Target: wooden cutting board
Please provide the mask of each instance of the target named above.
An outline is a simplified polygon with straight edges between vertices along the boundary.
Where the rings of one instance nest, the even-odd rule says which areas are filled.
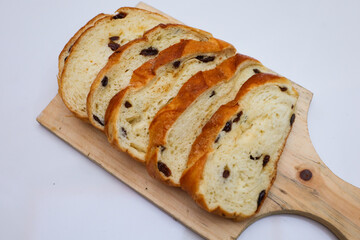
[[[186,193],[176,188],[169,187],[149,177],[143,165],[111,146],[103,133],[85,122],[76,118],[64,105],[59,95],[55,97],[37,118],[38,122],[92,160],[107,171],[142,195],[179,221],[202,236],[209,239],[235,239],[253,222],[265,216],[276,214],[287,213],[297,214],[311,218],[321,223],[327,227],[340,239],[360,239],[360,189],[344,181],[333,174],[319,158],[310,140],[307,124],[307,114],[313,93],[294,83],[296,90],[300,93],[297,106],[296,119],[279,162],[277,177],[259,213],[248,220],[236,222],[210,214],[198,207]],[[143,3],[139,3],[137,7],[160,12]]]

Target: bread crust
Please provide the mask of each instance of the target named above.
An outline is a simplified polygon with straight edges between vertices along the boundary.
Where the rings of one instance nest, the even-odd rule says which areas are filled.
[[[268,83],[290,83],[286,78],[270,74],[260,73],[254,75],[247,81],[242,86],[233,100],[221,106],[203,128],[201,133],[194,142],[188,159],[187,168],[184,172],[180,180],[180,184],[182,189],[189,193],[192,198],[204,209],[209,212],[211,212],[224,217],[233,219],[237,221],[250,217],[259,211],[276,177],[277,167],[277,163],[280,157],[291,129],[285,139],[284,143],[279,152],[279,156],[275,161],[275,168],[271,177],[271,180],[266,192],[265,196],[258,207],[255,213],[251,215],[242,215],[244,214],[235,215],[228,212],[219,206],[214,209],[210,209],[206,203],[205,198],[202,194],[198,193],[199,186],[202,179],[204,167],[207,160],[208,154],[214,150],[212,147],[217,136],[228,120],[238,112],[240,107],[238,103],[249,91],[261,85]],[[292,90],[298,95],[295,89]]]
[[[57,78],[58,80],[58,85],[60,89],[60,84],[61,76],[65,62],[65,58],[70,54],[70,50],[72,47],[72,46],[82,34],[84,32],[90,27],[92,27],[95,23],[96,22],[102,18],[111,15],[103,14],[105,13],[101,13],[99,14],[90,20],[81,28],[77,31],[74,35],[67,43],[59,55],[58,60],[58,70],[59,70]]]
[[[133,11],[137,11],[150,13],[158,16],[161,17],[165,18],[172,22],[173,22],[175,21],[166,16],[159,13],[144,9],[135,7],[122,7],[116,10],[114,15],[123,11],[129,10]]]
[[[183,85],[178,94],[174,99],[157,113],[152,122],[149,129],[150,140],[146,157],[146,166],[148,171],[151,176],[162,181],[167,184],[173,186],[179,186],[179,184],[173,181],[160,172],[157,166],[158,160],[159,146],[165,145],[168,131],[180,116],[197,98],[199,96],[208,89],[223,81],[227,81],[233,77],[235,73],[251,65],[260,64],[257,60],[247,56],[239,54],[236,55],[226,60],[217,67],[217,68],[203,72],[199,72]]]
[[[73,49],[77,47],[79,43],[81,38],[89,31],[102,21],[104,21],[110,18],[123,11],[136,11],[145,12],[160,16],[161,17],[170,21],[168,22],[172,21],[170,19],[160,14],[146,10],[138,8],[128,7],[122,7],[117,10],[114,15],[107,15],[101,18],[94,22],[92,26],[90,26],[85,30],[82,33],[76,40],[72,46],[72,50]],[[89,120],[88,116],[85,117],[78,114],[73,107],[69,105],[67,101],[64,98],[63,93],[64,95],[63,86],[63,74],[66,70],[67,68],[67,64],[65,64],[63,68],[61,76],[58,78],[59,88],[59,94],[63,100],[63,101],[66,106],[75,116],[79,118],[87,121]],[[67,56],[71,58],[72,52],[74,51],[70,51],[70,54]]]
[[[205,42],[190,40],[183,40],[178,43],[173,45],[159,53],[159,56],[145,63],[136,70],[134,72],[129,86],[122,90],[111,99],[105,115],[105,127],[104,129],[109,141],[123,151],[124,151],[140,162],[145,162],[145,159],[140,159],[123,147],[117,136],[118,136],[118,129],[116,126],[117,120],[123,100],[127,92],[131,90],[131,89],[140,88],[146,85],[156,74],[156,70],[162,66],[172,62],[180,58],[193,54],[211,53],[225,51],[230,51],[235,53],[235,50],[232,45],[221,40],[212,38]]]
[[[211,34],[202,30],[194,28],[180,24],[160,24],[144,33],[143,37],[133,40],[122,46],[115,52],[110,56],[108,62],[104,67],[99,73],[93,82],[91,86],[90,91],[87,97],[87,111],[88,117],[93,115],[92,105],[94,100],[94,95],[96,91],[101,85],[101,81],[108,71],[111,69],[121,61],[122,57],[126,52],[129,49],[136,44],[142,42],[147,42],[151,34],[159,29],[163,29],[175,27],[179,27],[189,29],[189,31],[196,32],[200,35],[206,36],[209,39],[213,38]],[[131,80],[130,84],[141,84],[141,78],[144,77],[143,81],[147,81],[151,74],[150,72],[142,73],[142,71],[149,71],[149,68],[144,67],[141,69],[135,70],[133,74],[138,74],[136,80]],[[90,122],[94,126],[100,130],[104,131],[104,127],[102,126],[91,117],[89,117]],[[166,62],[170,57],[169,58],[161,57],[163,62],[157,61],[158,66]],[[150,66],[154,69],[152,71],[156,70],[156,66]],[[167,54],[175,54],[168,51]],[[149,61],[148,65],[152,63]],[[175,52],[176,55],[178,52]]]

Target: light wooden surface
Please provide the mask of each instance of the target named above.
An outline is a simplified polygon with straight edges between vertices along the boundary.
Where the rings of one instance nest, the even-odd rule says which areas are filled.
[[[37,118],[38,122],[92,160],[100,166],[175,218],[177,220],[207,239],[236,239],[242,231],[253,222],[262,217],[273,214],[290,213],[306,216],[326,225],[339,239],[360,239],[360,189],[345,182],[336,176],[326,167],[317,154],[312,144],[308,133],[307,122],[307,113],[313,94],[300,86],[296,85],[299,95],[297,108],[296,119],[283,153],[279,162],[277,178],[260,212],[250,219],[240,222],[234,222],[208,213],[199,208],[184,192],[179,189],[169,187],[149,177],[143,165],[123,153],[118,151],[108,143],[104,134],[87,123],[78,119],[67,109],[58,94],[48,105]],[[312,171],[312,178],[307,181],[300,179],[300,172],[305,169]],[[141,2],[138,7],[155,10]]]

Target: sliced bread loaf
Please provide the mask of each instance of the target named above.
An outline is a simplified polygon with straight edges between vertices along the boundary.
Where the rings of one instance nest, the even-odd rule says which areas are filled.
[[[169,19],[156,13],[140,9],[139,8],[120,8],[114,16],[106,16],[95,22],[94,26],[90,27],[85,31],[81,35],[72,47],[69,56],[68,56],[61,75],[59,92],[66,106],[78,117],[83,118],[87,118],[86,105],[86,99],[90,89],[91,84],[99,72],[105,65],[109,56],[121,46],[132,40],[142,36],[146,31],[161,23],[170,23]]]
[[[139,161],[144,162],[149,140],[149,127],[152,120],[156,113],[174,97],[175,97],[183,84],[194,75],[200,71],[214,68],[224,60],[234,55],[236,51],[233,46],[223,41],[212,38],[208,41],[203,42],[191,40],[183,40],[179,43],[161,52],[158,57],[146,63],[134,72],[130,85],[115,96],[111,101],[106,113],[106,122],[105,131],[109,140],[121,149],[127,152]]]
[[[266,196],[276,176],[277,163],[281,154],[295,118],[295,107],[298,95],[288,79],[274,75],[260,73],[253,76],[242,86],[234,100],[220,107],[205,126],[193,145],[188,160],[188,167],[184,172],[180,182],[182,188],[188,192],[197,203],[207,211],[238,220],[252,216],[258,211]]]
[[[158,112],[151,123],[149,131],[150,140],[146,160],[147,169],[150,175],[167,183],[174,186],[179,186],[182,173],[185,169],[191,147],[196,138],[201,132],[202,128],[219,107],[233,99],[244,82],[257,72],[271,72],[253,58],[238,54],[226,60],[214,69],[198,73],[185,83],[175,98]]]
[[[96,127],[102,130],[104,129],[105,112],[111,99],[121,90],[128,86],[134,70],[136,69],[146,62],[156,57],[159,52],[178,42],[183,39],[191,39],[201,41],[207,41],[212,37],[211,34],[197,29],[182,25],[174,24],[161,24],[145,33],[143,37],[132,41],[120,48],[119,51],[113,54],[106,65],[100,72],[92,84],[87,100],[87,112],[91,123]]]
[[[106,14],[100,13],[102,14],[99,14],[93,18],[88,22],[74,34],[74,35],[68,42],[64,47],[59,56],[58,61],[58,66],[59,72],[57,77],[58,79],[58,84],[60,88],[60,82],[61,76],[65,62],[67,59],[68,55],[69,55],[73,45],[76,41],[81,35],[84,32],[89,28],[93,26],[98,20],[106,16],[111,16]]]

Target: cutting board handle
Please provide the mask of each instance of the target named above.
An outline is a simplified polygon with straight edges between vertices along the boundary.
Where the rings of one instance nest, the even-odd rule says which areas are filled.
[[[297,134],[296,138],[289,137],[287,144],[290,144],[298,149],[297,154],[284,151],[279,163],[279,169],[277,179],[269,194],[269,198],[276,203],[278,209],[272,213],[293,213],[308,217],[321,223],[327,227],[340,239],[360,239],[360,189],[344,181],[338,177],[325,165],[316,152],[314,147],[311,142],[308,130],[307,121],[307,117],[308,111],[313,94],[309,92],[308,94],[302,93],[303,98],[299,99],[302,103],[297,104],[302,107],[297,110],[297,115],[292,134]]]

